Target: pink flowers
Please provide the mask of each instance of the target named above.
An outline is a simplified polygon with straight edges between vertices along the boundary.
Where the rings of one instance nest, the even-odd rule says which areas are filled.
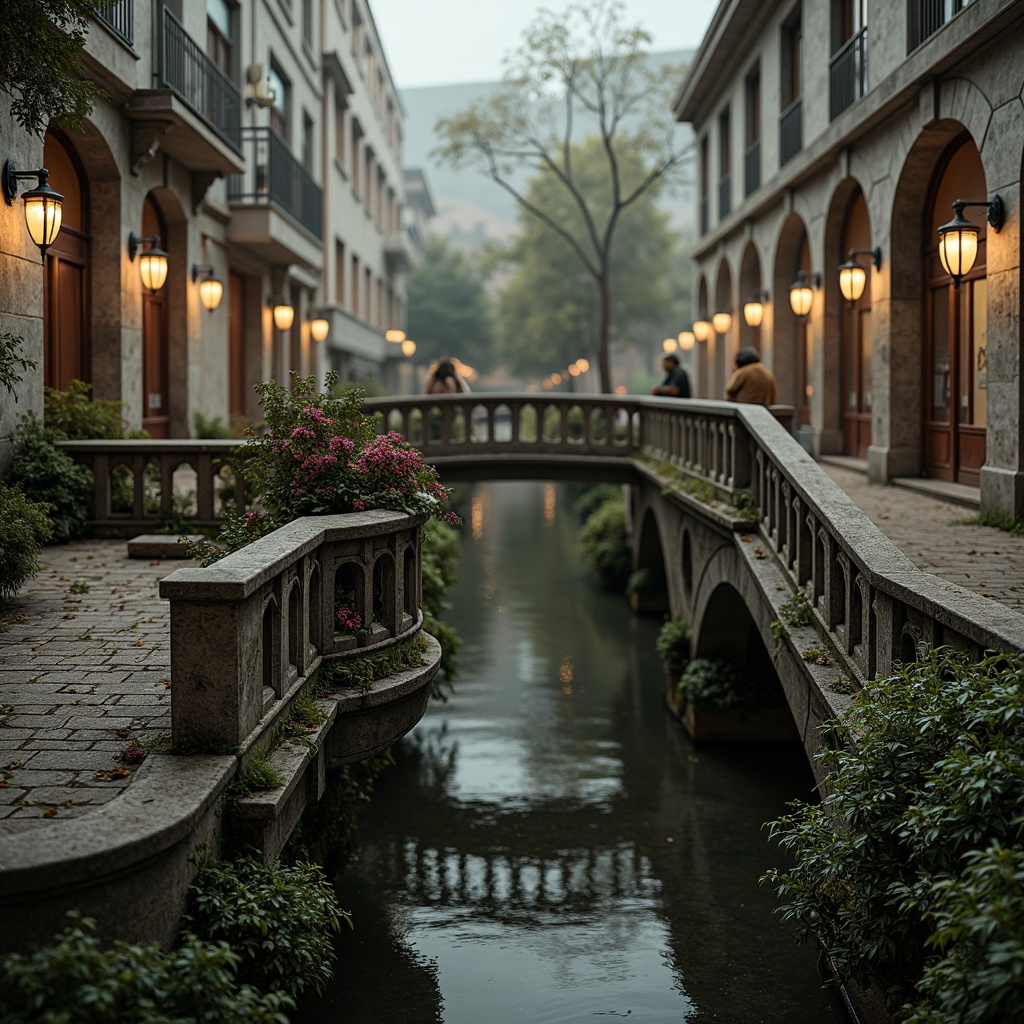
[[[361,628],[362,622],[361,616],[356,612],[346,607],[338,607],[335,613],[336,627],[339,632],[353,632]]]

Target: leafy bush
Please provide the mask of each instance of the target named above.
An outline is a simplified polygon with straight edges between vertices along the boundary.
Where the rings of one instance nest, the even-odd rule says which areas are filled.
[[[221,1024],[288,1024],[283,1011],[295,1005],[284,993],[262,994],[251,986],[238,983],[236,975],[241,959],[225,942],[206,943],[187,932],[180,946],[171,951],[119,942],[104,951],[93,933],[94,921],[71,914],[74,920],[52,944],[28,954],[11,954],[0,962],[0,1018],[7,1024]]]
[[[267,866],[249,857],[233,862],[217,862],[202,866],[191,888],[191,909],[184,922],[199,936],[209,941],[227,941],[239,956],[238,979],[265,990],[282,990],[295,997],[311,988],[321,993],[332,976],[335,953],[331,937],[343,918],[350,923],[348,914],[340,908],[334,890],[318,866],[306,863]]]
[[[579,547],[585,563],[596,572],[603,586],[610,588],[624,588],[630,574],[631,552],[626,527],[625,507],[621,497],[604,502],[585,523],[580,533]]]
[[[245,781],[246,786],[251,789],[274,789],[283,785],[285,781],[284,775],[278,767],[273,764],[269,752],[261,748],[257,748],[253,751],[246,770]]]
[[[51,506],[49,515],[53,525],[52,540],[66,542],[85,534],[93,505],[93,479],[89,472],[56,446],[59,434],[30,413],[22,419],[15,436],[15,451],[10,470],[10,479],[34,502]]]
[[[584,522],[606,501],[622,500],[622,485],[607,483],[590,484],[582,483],[570,483],[565,485],[571,506]]]
[[[145,431],[126,429],[122,418],[123,402],[106,399],[90,399],[91,384],[78,380],[72,380],[66,392],[48,387],[44,388],[44,419],[46,426],[57,434],[60,439],[73,440],[139,438],[148,436]]]
[[[0,602],[14,595],[39,569],[38,555],[41,547],[51,536],[52,526],[47,514],[48,506],[39,504],[28,497],[18,488],[9,486],[0,481]]]
[[[457,653],[462,642],[455,629],[443,620],[443,616],[448,606],[444,596],[457,579],[456,573],[460,555],[460,543],[458,534],[451,526],[434,519],[427,521],[421,529],[421,608],[424,619],[423,628],[439,642],[441,649],[440,680],[436,675],[432,685],[432,695],[439,699],[446,699],[447,691],[457,670]]]
[[[678,680],[690,660],[692,634],[689,624],[680,618],[667,618],[660,630],[656,642],[656,649],[666,674],[671,679]]]
[[[992,656],[976,664],[945,648],[919,662],[899,667],[889,678],[867,683],[834,729],[853,738],[850,747],[822,749],[817,758],[828,773],[825,799],[819,805],[795,804],[793,813],[770,823],[771,836],[797,860],[792,869],[768,871],[763,880],[776,885],[784,919],[795,922],[797,938],[819,935],[845,976],[875,978],[886,991],[897,1022],[920,1024],[991,1024],[1024,1019],[1024,834],[1024,656]]]
[[[749,672],[723,659],[696,658],[686,665],[679,680],[678,691],[696,711],[721,712],[755,710],[761,703],[759,691]]]
[[[15,388],[24,379],[21,373],[36,369],[36,361],[24,358],[21,354],[25,339],[10,332],[0,332],[0,386],[17,400]]]

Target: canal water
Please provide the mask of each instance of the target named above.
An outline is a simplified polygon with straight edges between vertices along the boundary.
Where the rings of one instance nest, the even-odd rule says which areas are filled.
[[[420,726],[396,748],[397,766],[385,772],[360,827],[360,853],[335,885],[356,926],[340,935],[336,981],[324,996],[306,999],[293,1021],[356,1024],[565,1024],[628,1017],[635,1021],[737,1024],[838,1024],[843,1018],[816,973],[814,950],[793,945],[788,928],[773,917],[774,895],[758,886],[759,874],[782,859],[761,826],[811,791],[812,779],[801,749],[787,746],[695,746],[664,709],[662,675],[654,648],[660,618],[632,616],[622,596],[600,591],[575,550],[579,523],[562,489],[551,483],[477,484],[466,496],[459,584],[450,592],[450,620],[464,639],[454,697],[446,705],[432,704]]]

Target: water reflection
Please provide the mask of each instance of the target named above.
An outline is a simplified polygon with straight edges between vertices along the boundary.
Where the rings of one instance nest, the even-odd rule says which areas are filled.
[[[412,1021],[566,1024],[609,1015],[652,1021],[818,1024],[840,1020],[815,975],[813,950],[796,948],[771,913],[774,898],[757,887],[757,876],[776,859],[759,826],[784,810],[787,799],[808,794],[811,780],[801,751],[785,748],[696,749],[663,711],[654,643],[659,621],[631,617],[622,598],[597,591],[576,555],[574,518],[565,505],[548,521],[548,486],[504,483],[478,489],[488,529],[467,537],[451,617],[464,639],[462,674],[450,705],[434,709],[397,751],[398,765],[383,776],[364,828],[359,862],[338,882],[343,904],[355,913],[356,931],[342,936],[338,984],[323,998],[306,1002],[296,1020],[384,1024]]]

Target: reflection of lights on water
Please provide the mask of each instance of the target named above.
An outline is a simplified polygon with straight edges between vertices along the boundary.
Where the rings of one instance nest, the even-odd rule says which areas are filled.
[[[495,596],[496,590],[496,569],[497,561],[495,556],[491,555],[483,558],[482,563],[483,575],[483,579],[480,590],[482,598],[489,600]]]
[[[545,484],[544,493],[544,503],[543,514],[545,523],[549,525],[553,523],[555,519],[556,489],[554,483],[549,482]]]
[[[559,669],[559,678],[563,685],[563,693],[567,695],[572,694],[573,690],[572,684],[574,676],[572,663],[569,656],[565,655]]]
[[[479,541],[483,536],[483,532],[484,512],[482,499],[480,495],[473,495],[471,503],[471,522],[472,538]]]

